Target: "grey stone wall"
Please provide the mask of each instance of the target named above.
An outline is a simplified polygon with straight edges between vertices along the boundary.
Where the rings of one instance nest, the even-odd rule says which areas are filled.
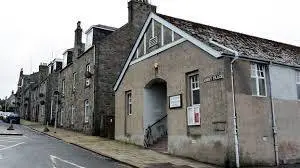
[[[86,65],[89,64],[91,68],[91,73],[94,74],[94,48],[91,48],[85,52],[79,57],[78,57],[73,60],[73,64],[69,66],[65,69],[60,72],[60,76],[59,81],[60,93],[62,89],[62,80],[65,80],[65,93],[63,98],[62,96],[62,103],[59,114],[59,121],[61,120],[60,117],[62,117],[63,122],[62,127],[79,131],[89,134],[94,134],[95,130],[94,121],[94,83],[93,74],[90,80],[90,85],[86,86],[86,78],[85,74],[86,70]],[[90,108],[89,111],[89,121],[85,123],[84,112],[84,101],[88,99]],[[72,85],[73,83],[73,73],[77,72],[76,84],[76,88],[74,93],[73,91]],[[75,110],[73,118],[74,124],[72,124],[72,104],[75,108]],[[63,115],[60,115],[61,111],[63,111]]]
[[[109,122],[111,118],[114,118],[114,110],[115,108],[113,87],[116,81],[135,42],[144,23],[151,11],[154,12],[156,11],[156,7],[151,5],[136,1],[133,0],[128,3],[129,14],[129,22],[125,25],[111,34],[101,41],[96,46],[96,73],[97,71],[96,80],[96,95],[95,99],[96,107],[96,112],[100,117],[100,136],[113,136],[112,130],[109,127]]]

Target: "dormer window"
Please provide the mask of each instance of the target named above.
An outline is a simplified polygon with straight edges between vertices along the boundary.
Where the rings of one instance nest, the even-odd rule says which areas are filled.
[[[68,52],[65,52],[63,55],[63,63],[62,68],[66,67],[67,66]]]
[[[86,34],[86,39],[85,50],[89,49],[93,44],[93,29],[90,29]]]

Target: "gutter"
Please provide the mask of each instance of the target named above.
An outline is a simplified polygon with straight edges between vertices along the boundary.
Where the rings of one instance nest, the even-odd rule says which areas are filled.
[[[211,39],[209,39],[209,43],[210,43],[228,51],[234,53],[234,56],[230,64],[231,72],[231,81],[232,95],[233,115],[232,113],[233,127],[234,140],[235,152],[235,157],[236,167],[238,168],[240,167],[239,150],[238,132],[237,119],[236,107],[235,96],[234,78],[234,68],[233,66],[235,62],[239,59],[239,54],[238,52],[220,44],[216,42]]]

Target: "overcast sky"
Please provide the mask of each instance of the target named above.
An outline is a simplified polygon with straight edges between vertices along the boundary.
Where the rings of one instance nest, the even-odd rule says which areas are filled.
[[[116,27],[120,27],[127,22],[127,0],[69,0],[7,0],[1,2],[0,9],[0,76],[1,80],[0,99],[11,94],[11,90],[16,90],[20,69],[24,67],[24,73],[27,74],[38,71],[38,65],[42,62],[48,63],[56,57],[62,58],[62,51],[73,46],[74,32],[78,20],[82,21],[82,27],[84,31],[94,24],[102,24]],[[151,3],[158,7],[158,12],[164,14],[218,27],[240,32],[300,46],[300,28],[299,15],[300,17],[299,2],[296,0],[151,0]]]

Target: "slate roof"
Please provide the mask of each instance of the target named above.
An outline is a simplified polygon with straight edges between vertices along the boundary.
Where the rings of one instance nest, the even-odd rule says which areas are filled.
[[[272,61],[278,63],[296,66],[300,66],[300,47],[295,46],[274,41],[244,34],[230,31],[206,25],[180,19],[160,14],[156,14],[160,17],[174,25],[199,40],[212,47],[218,51],[226,53],[227,51],[211,44],[208,39],[210,39],[231,49],[238,51],[241,56],[246,57],[263,60],[267,60]]]

